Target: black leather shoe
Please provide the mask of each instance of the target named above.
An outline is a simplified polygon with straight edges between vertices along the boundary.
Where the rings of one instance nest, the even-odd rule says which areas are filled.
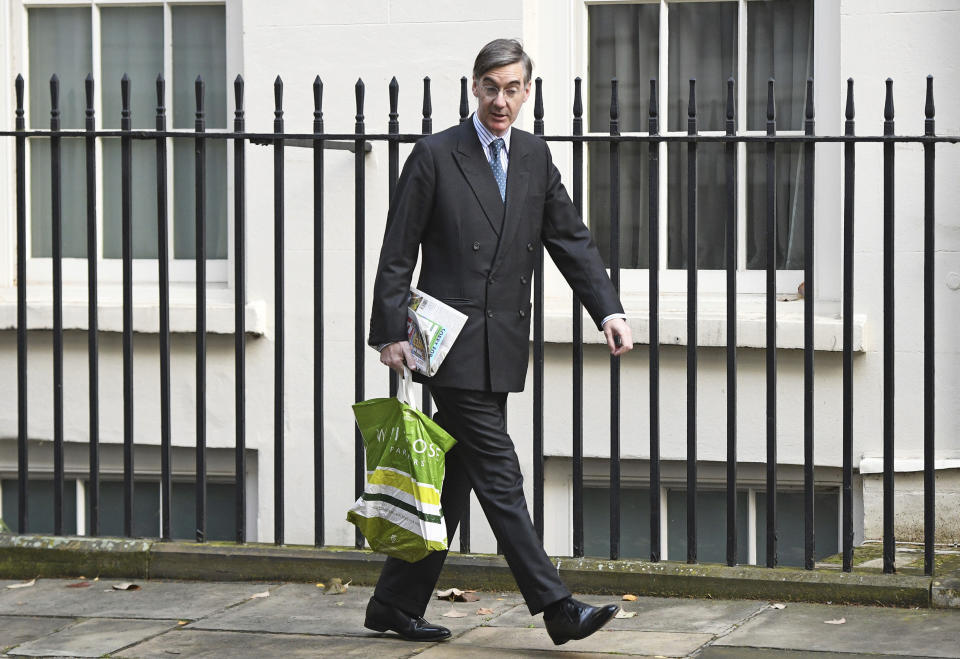
[[[609,621],[619,611],[619,606],[614,604],[598,607],[591,606],[569,597],[560,602],[559,609],[551,618],[544,617],[544,621],[547,632],[556,645],[561,645],[570,640],[577,640],[585,638],[599,629]]]
[[[408,640],[417,641],[436,641],[448,639],[451,635],[450,630],[442,626],[429,623],[421,617],[414,617],[397,608],[389,606],[371,597],[367,605],[364,627],[378,632],[393,631]]]

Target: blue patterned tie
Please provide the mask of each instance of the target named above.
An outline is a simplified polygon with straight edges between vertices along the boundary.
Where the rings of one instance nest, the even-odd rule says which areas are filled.
[[[501,199],[505,201],[506,175],[501,164],[500,158],[500,154],[505,145],[503,138],[497,138],[491,144],[493,154],[489,162],[500,192]]]

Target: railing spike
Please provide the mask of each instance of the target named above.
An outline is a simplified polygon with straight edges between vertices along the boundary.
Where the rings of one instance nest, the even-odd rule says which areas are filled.
[[[812,77],[808,77],[806,83],[805,119],[809,120],[813,120],[815,115],[814,102],[814,83]]]
[[[726,117],[728,121],[733,121],[735,118],[735,80],[731,75],[727,81]]]
[[[618,87],[618,82],[617,78],[611,78],[611,92],[610,113],[611,125],[619,120],[619,110]]]
[[[195,81],[196,111],[196,117],[198,120],[203,118],[204,110],[204,92],[205,86],[202,77],[198,75]]]
[[[18,74],[15,80],[16,108],[16,113],[18,117],[22,117],[24,112],[24,89],[25,83],[22,74]]]
[[[574,94],[573,113],[575,118],[581,118],[583,113],[582,94],[582,80],[579,76],[574,79]]]
[[[688,119],[696,119],[696,79],[692,77],[689,81],[689,90],[688,113]]]
[[[885,121],[892,121],[894,118],[893,85],[893,78],[887,78],[885,82],[886,90],[885,96],[884,115]]]
[[[356,113],[356,122],[362,122],[364,118],[364,109],[365,85],[361,78],[358,78],[355,87]]]
[[[542,78],[538,77],[535,80],[534,125],[534,134],[543,135],[544,125],[543,119],[544,113],[542,87]]]
[[[847,92],[846,99],[845,118],[849,121],[853,121],[855,117],[854,90],[854,80],[851,76],[847,81]]]
[[[155,81],[156,96],[157,102],[157,108],[156,106],[157,115],[160,116],[164,113],[165,99],[165,81],[162,73],[159,73]]]
[[[283,81],[279,75],[275,78],[274,85],[275,113],[275,118],[280,118],[282,116]]]
[[[323,83],[319,75],[316,75],[312,86],[314,105],[314,116],[315,120],[322,120],[322,115],[323,87]]]
[[[649,118],[656,118],[658,115],[658,102],[657,79],[650,79],[650,90],[649,113]]]
[[[767,108],[767,121],[770,122],[775,121],[776,117],[775,98],[775,81],[772,76],[768,81]]]
[[[57,75],[53,74],[50,79],[51,114],[51,117],[55,117],[59,116],[59,79]]]
[[[934,79],[932,75],[928,75],[926,79],[925,119],[933,119],[935,115],[935,111],[933,89],[933,83]]]
[[[390,122],[396,122],[398,118],[398,107],[399,85],[396,77],[392,77],[388,88],[390,112],[389,113]]]
[[[242,113],[243,109],[244,91],[244,80],[239,73],[234,80],[235,106],[235,113]]]
[[[460,122],[461,124],[467,119],[469,113],[469,109],[467,91],[467,77],[462,75],[460,82],[460,102],[459,106]]]
[[[88,73],[84,81],[86,105],[86,117],[90,118],[94,116],[94,80],[92,73]]]

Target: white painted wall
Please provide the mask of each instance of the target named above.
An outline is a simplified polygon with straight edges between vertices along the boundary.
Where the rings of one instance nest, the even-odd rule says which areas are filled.
[[[353,132],[355,82],[360,76],[366,84],[367,132],[386,132],[389,78],[399,79],[401,132],[419,132],[422,77],[431,76],[435,131],[457,122],[460,75],[468,75],[478,47],[495,36],[523,37],[544,81],[547,133],[569,131],[573,76],[584,75],[582,4],[538,1],[484,3],[392,0],[351,2],[239,2],[228,20],[237,26],[231,44],[244,79],[248,131],[272,130],[274,77],[283,77],[286,131],[310,132],[312,119],[312,80],[318,73],[324,81],[324,118],[328,132]],[[897,133],[922,132],[924,76],[936,75],[937,133],[960,134],[960,77],[951,39],[960,27],[960,2],[891,0],[886,2],[842,2],[817,16],[826,41],[817,52],[834,53],[833,89],[820,92],[824,105],[842,111],[843,80],[855,77],[859,135],[882,132],[883,80],[889,75],[896,81]],[[352,544],[353,528],[342,519],[353,498],[354,313],[353,308],[354,230],[353,153],[327,150],[324,251],[326,364],[324,376],[327,543]],[[312,351],[312,156],[308,150],[288,147],[285,160],[286,358],[285,454],[286,542],[312,543],[313,356]],[[247,443],[259,452],[257,540],[273,540],[273,156],[269,147],[247,146],[248,297],[257,307],[250,317],[264,335],[247,337]],[[897,146],[897,456],[904,459],[922,456],[922,223],[922,153],[914,146]],[[863,350],[856,355],[855,458],[881,455],[882,337],[880,147],[857,147],[857,311]],[[937,454],[940,459],[960,458],[960,344],[953,327],[960,311],[958,190],[952,184],[960,170],[960,147],[942,145],[937,152]],[[725,355],[722,347],[704,347],[699,355],[699,459],[725,460]],[[744,347],[739,354],[739,459],[747,464],[764,461],[764,350]],[[816,352],[816,464],[840,467],[841,367],[837,348]],[[233,339],[228,334],[208,336],[208,445],[225,448],[233,445]],[[640,459],[648,457],[648,378],[645,344],[622,360],[621,456]],[[570,344],[548,343],[546,354],[546,453],[551,456],[570,456]],[[802,464],[802,351],[779,351],[778,452],[783,464]],[[608,360],[588,322],[585,367],[585,454],[608,456]],[[683,347],[662,348],[662,459],[685,459],[685,360]],[[135,339],[136,441],[159,443],[158,361],[155,335],[148,330]],[[387,204],[387,148],[380,142],[366,158],[366,318]],[[29,389],[31,438],[52,437],[50,332],[31,332]],[[173,337],[174,443],[187,446],[194,443],[193,335],[184,332]],[[66,342],[66,438],[87,440],[86,334],[68,331]],[[101,339],[101,425],[103,442],[120,442],[122,433],[119,333],[105,333]],[[14,301],[12,143],[0,141],[0,174],[5,172],[0,217],[0,304],[11,318]],[[16,437],[16,334],[0,330],[0,437]],[[548,552],[568,553],[567,483],[552,467],[547,471]],[[510,398],[509,419],[531,498],[531,379],[525,392]],[[818,207],[818,235],[838,237],[842,210],[839,195]],[[387,374],[370,349],[366,350],[366,398],[386,394]],[[625,290],[625,302],[638,335],[645,335],[646,300],[642,291]],[[554,270],[548,279],[549,313],[569,314],[569,299]],[[494,551],[494,542],[474,504],[472,550]],[[818,268],[818,287],[826,293],[839,289],[839,264],[825,260]],[[836,303],[822,301],[817,331],[836,338]],[[817,171],[840,173],[839,150],[823,149]],[[710,345],[723,345],[721,313],[705,324]],[[570,147],[556,146],[553,151],[563,174],[570,176]],[[0,0],[0,38],[15,19],[7,0]],[[228,332],[230,289],[210,291],[227,302],[217,309]],[[817,125],[834,133],[842,124],[821,108]],[[9,72],[12,44],[0,46],[0,70]],[[532,128],[532,106],[521,115],[521,126]],[[0,103],[12,108],[12,94],[3,86]],[[560,328],[548,335],[562,341],[564,321],[550,321]],[[703,300],[705,317],[722,298]],[[11,112],[4,112],[0,127],[12,126]],[[50,327],[40,314],[30,327]]]

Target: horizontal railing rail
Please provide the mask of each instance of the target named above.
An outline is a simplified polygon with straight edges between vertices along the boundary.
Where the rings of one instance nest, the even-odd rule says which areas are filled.
[[[233,141],[233,180],[235,343],[235,525],[237,542],[246,542],[246,142],[273,147],[274,232],[274,542],[284,544],[284,147],[307,147],[313,150],[313,390],[314,544],[324,545],[324,149],[354,152],[354,399],[365,398],[365,154],[379,141],[388,145],[388,195],[391,200],[400,174],[399,147],[432,133],[432,99],[429,78],[424,79],[421,133],[400,133],[397,82],[389,84],[388,133],[366,133],[363,82],[357,81],[355,129],[352,133],[324,133],[323,85],[318,76],[313,85],[313,132],[289,133],[284,131],[283,80],[274,81],[275,110],[273,132],[246,132],[243,106],[244,79],[236,77],[234,129],[209,132],[204,111],[204,83],[198,77],[194,130],[168,130],[164,105],[165,80],[157,78],[156,130],[131,128],[130,79],[121,80],[121,130],[96,129],[92,75],[86,79],[86,129],[67,130],[60,127],[59,79],[50,79],[50,129],[26,129],[23,77],[16,78],[15,130],[0,131],[0,137],[14,139],[16,152],[18,529],[28,531],[27,184],[26,153],[29,139],[50,140],[53,327],[54,533],[64,533],[62,139],[84,138],[86,155],[86,238],[88,255],[89,535],[99,535],[100,527],[99,346],[97,338],[97,138],[120,138],[123,322],[123,534],[134,535],[132,161],[133,140],[152,140],[156,143],[162,539],[172,538],[168,138],[192,138],[195,146],[196,282],[206,281],[205,144],[211,140]],[[687,134],[661,134],[656,80],[650,80],[648,131],[622,134],[617,80],[611,82],[610,123],[606,134],[584,134],[581,80],[576,78],[571,133],[546,135],[541,78],[535,81],[534,132],[548,142],[572,143],[572,201],[582,213],[584,186],[584,143],[609,145],[610,277],[619,291],[620,267],[621,144],[686,144],[686,198],[687,255],[698,254],[698,146],[724,144],[725,205],[710,212],[724,216],[726,317],[726,563],[735,564],[742,539],[737,535],[737,174],[741,157],[737,144],[765,144],[766,420],[766,566],[777,565],[777,144],[802,145],[804,280],[803,367],[803,566],[814,568],[814,157],[817,144],[843,144],[842,570],[851,571],[853,554],[854,253],[856,144],[883,144],[883,572],[894,572],[894,147],[899,144],[921,144],[924,152],[923,407],[925,572],[932,575],[934,535],[935,369],[934,274],[935,145],[960,143],[960,136],[935,135],[932,77],[927,77],[924,135],[897,135],[894,130],[893,81],[887,79],[883,135],[855,135],[853,81],[849,80],[843,135],[816,135],[812,80],[807,81],[803,134],[778,134],[773,79],[768,82],[765,131],[737,133],[734,79],[727,82],[725,134],[699,134],[695,81],[689,81]],[[648,148],[649,536],[651,561],[661,560],[660,166],[659,148]],[[584,350],[581,305],[574,295],[572,321],[571,424],[573,556],[584,556]],[[534,268],[532,449],[533,449],[533,519],[541,539],[544,537],[544,282],[542,248]],[[206,286],[196,286],[196,535],[197,542],[207,539]],[[686,561],[697,562],[698,341],[686,341]],[[610,357],[609,558],[621,557],[621,358]],[[698,267],[696,258],[686,258],[686,324],[688,337],[697,337]],[[354,490],[359,494],[365,482],[363,441],[355,430]],[[467,78],[461,78],[459,113],[461,123],[468,118]],[[470,512],[461,523],[460,550],[470,552]],[[389,392],[396,393],[396,378],[391,374]],[[425,390],[424,409],[430,412],[430,398]]]

